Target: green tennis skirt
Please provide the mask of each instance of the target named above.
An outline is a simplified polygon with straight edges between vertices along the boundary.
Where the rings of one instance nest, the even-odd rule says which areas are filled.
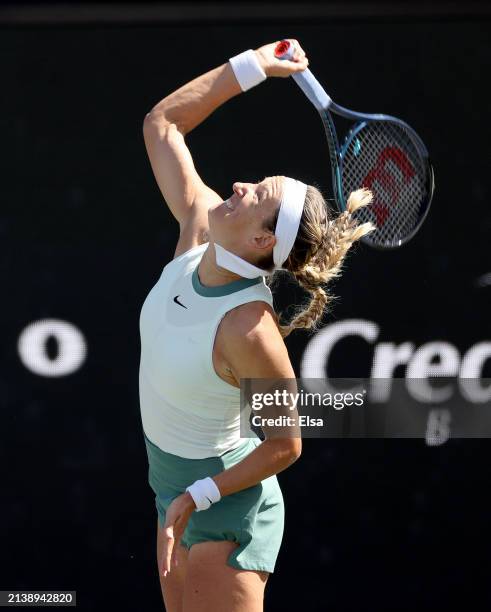
[[[227,564],[237,569],[273,572],[283,536],[284,524],[284,504],[281,490],[276,475],[272,475],[254,486],[226,496],[206,510],[192,513],[181,540],[182,544],[189,549],[193,544],[206,541],[219,541],[226,540],[236,542],[240,545],[228,556]],[[154,492],[159,521],[161,526],[165,524],[166,511],[173,499],[185,492],[186,487],[194,482],[207,476],[211,477],[225,470],[240,461],[262,443],[259,438],[247,438],[238,448],[230,450],[220,456],[201,459],[189,459],[165,452],[148,439],[144,432],[149,464],[149,484]]]

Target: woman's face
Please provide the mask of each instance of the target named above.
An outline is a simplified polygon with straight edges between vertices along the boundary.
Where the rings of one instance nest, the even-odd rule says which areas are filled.
[[[274,235],[263,227],[266,221],[272,218],[280,204],[283,185],[283,177],[278,176],[264,178],[260,183],[249,183],[235,182],[232,186],[232,195],[224,202],[210,208],[208,212],[210,238],[225,248],[241,256],[263,256],[274,246],[275,240]]]

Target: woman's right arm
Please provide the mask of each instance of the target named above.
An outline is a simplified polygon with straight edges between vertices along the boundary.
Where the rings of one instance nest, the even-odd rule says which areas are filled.
[[[145,117],[143,125],[144,140],[150,163],[158,186],[171,212],[179,223],[181,234],[186,231],[186,245],[181,245],[185,250],[199,244],[199,237],[208,231],[208,208],[221,201],[221,197],[204,183],[195,168],[191,154],[185,142],[184,136],[200,123],[220,105],[242,91],[228,63],[208,72],[186,84],[159,102]]]
[[[191,154],[185,142],[185,135],[197,126],[226,101],[242,92],[231,65],[227,62],[207,72],[187,83],[158,102],[144,118],[143,131],[146,148],[155,178],[169,208],[180,225],[181,233],[185,230],[196,242],[197,236],[208,230],[208,208],[223,199],[202,181],[195,168]],[[277,60],[274,56],[275,42],[259,48],[255,51],[258,61],[266,75],[286,77],[307,67],[308,61],[298,43],[293,62]]]

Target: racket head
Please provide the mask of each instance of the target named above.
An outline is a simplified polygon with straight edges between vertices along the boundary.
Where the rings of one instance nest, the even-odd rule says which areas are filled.
[[[356,123],[346,137],[339,154],[339,168],[336,176],[335,197],[340,210],[346,210],[346,203],[350,193],[362,187],[370,189],[373,194],[373,200],[371,204],[355,212],[354,217],[361,223],[370,221],[376,226],[376,230],[364,236],[361,240],[375,249],[394,249],[406,244],[417,232],[423,223],[429,211],[434,191],[434,172],[425,145],[411,127],[399,119],[384,115],[377,115],[374,119],[366,118]]]

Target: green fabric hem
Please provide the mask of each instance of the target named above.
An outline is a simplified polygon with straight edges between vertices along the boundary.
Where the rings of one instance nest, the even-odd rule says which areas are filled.
[[[236,569],[242,570],[259,571],[263,571],[271,573],[274,573],[274,566],[267,565],[263,564],[242,564],[236,563],[232,561],[227,560],[227,565],[228,565]]]

